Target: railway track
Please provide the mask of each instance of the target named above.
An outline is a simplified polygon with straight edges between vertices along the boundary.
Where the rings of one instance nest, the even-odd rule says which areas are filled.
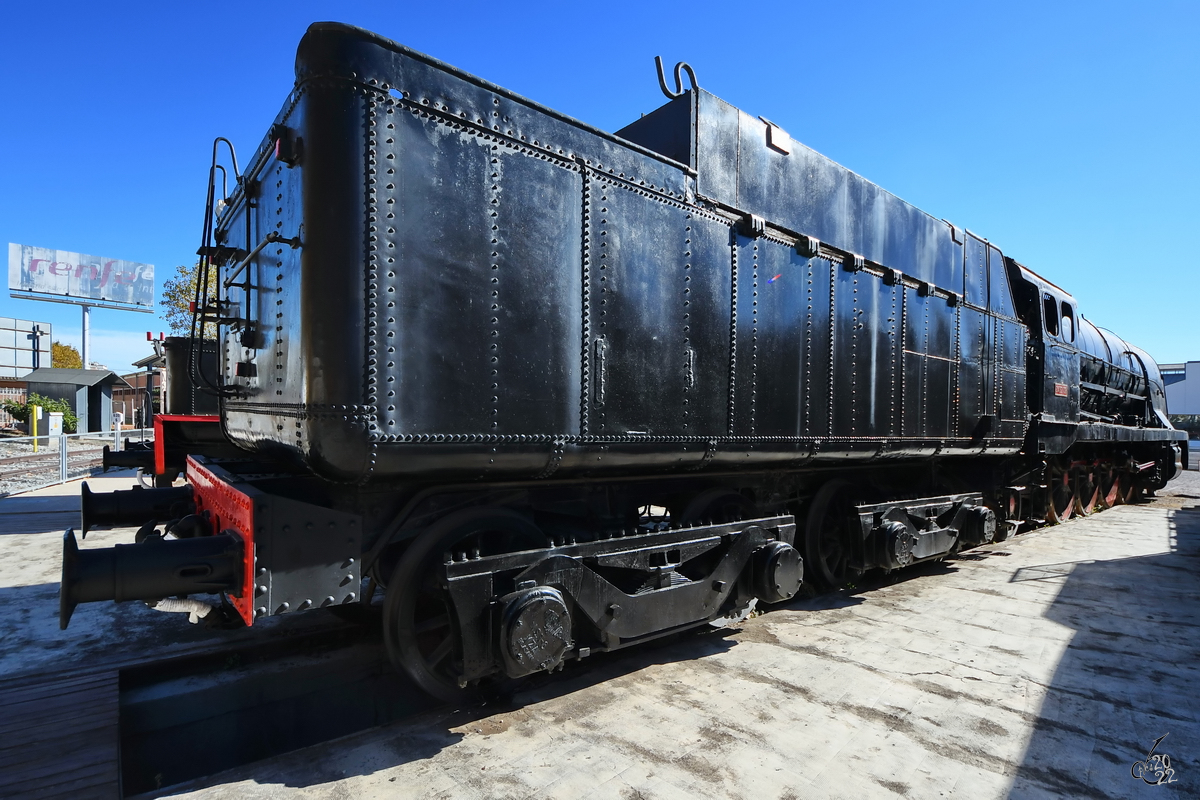
[[[60,483],[62,478],[58,454],[57,452],[47,455],[9,457],[0,462],[0,498]],[[103,463],[98,451],[79,451],[69,454],[66,472],[67,480],[88,476],[98,472]]]
[[[379,626],[368,619],[351,623],[325,614],[311,625],[265,639],[232,637],[150,655],[130,655],[58,672],[22,675],[0,681],[0,719],[25,718],[24,711],[53,697],[63,697],[63,717],[54,724],[26,726],[24,735],[0,741],[0,764],[21,765],[15,782],[0,792],[7,797],[130,797],[153,792],[260,759],[386,723],[435,706],[435,702],[398,676],[387,660]],[[57,747],[73,714],[84,714],[81,723],[72,727],[73,747]],[[205,741],[204,747],[178,747],[183,741]]]
[[[0,480],[10,477],[53,469],[57,471],[60,458],[59,452],[55,450],[42,453],[11,456],[0,458]],[[101,466],[103,447],[68,451],[68,469],[75,469],[85,466]]]

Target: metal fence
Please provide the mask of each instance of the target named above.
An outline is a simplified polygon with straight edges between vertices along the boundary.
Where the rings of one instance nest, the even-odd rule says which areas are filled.
[[[26,398],[26,392],[25,388],[7,386],[5,387],[0,387],[0,428],[10,428],[22,424],[7,411],[3,405],[3,401],[11,401],[19,403],[24,403]]]
[[[105,445],[115,451],[121,450],[125,439],[136,440],[152,437],[152,430],[124,430],[105,433],[63,434],[58,436],[18,437],[0,439],[0,496],[37,489],[90,475],[102,468],[102,455]]]

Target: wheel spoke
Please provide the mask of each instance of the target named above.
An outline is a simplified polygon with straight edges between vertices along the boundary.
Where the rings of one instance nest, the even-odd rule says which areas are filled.
[[[1112,508],[1120,502],[1120,484],[1117,473],[1111,465],[1101,469],[1098,475],[1100,504],[1106,509]]]
[[[450,619],[448,614],[442,614],[417,623],[413,628],[414,635],[418,636],[450,626]]]
[[[1098,483],[1094,470],[1087,469],[1079,472],[1076,477],[1075,486],[1076,491],[1075,498],[1075,510],[1083,516],[1091,515],[1100,501]]]
[[[447,635],[441,642],[429,655],[425,657],[426,664],[432,669],[436,670],[451,653],[453,646],[453,638]]]

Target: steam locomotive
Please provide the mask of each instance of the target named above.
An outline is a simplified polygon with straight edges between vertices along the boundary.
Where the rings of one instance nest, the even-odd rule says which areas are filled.
[[[314,23],[298,47],[295,87],[244,171],[214,147],[192,350],[175,380],[190,380],[218,400],[219,447],[174,448],[188,485],[85,496],[82,526],[141,525],[136,544],[81,550],[71,530],[64,537],[61,626],[80,602],[219,594],[247,626],[269,616],[371,602],[381,591],[386,645],[395,664],[430,694],[451,698],[494,676],[518,677],[791,599],[807,580],[829,590],[870,569],[895,570],[1128,500],[1163,486],[1187,462],[1186,437],[1167,422],[1163,382],[1153,358],[1083,318],[1074,299],[976,233],[930,216],[695,85],[659,75],[668,103],[611,135],[376,35],[343,24]],[[218,359],[204,359],[203,325],[219,326]],[[237,179],[225,194],[225,164]]]

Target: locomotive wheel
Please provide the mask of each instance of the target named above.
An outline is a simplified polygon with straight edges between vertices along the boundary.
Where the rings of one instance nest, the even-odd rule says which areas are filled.
[[[1047,521],[1053,524],[1059,524],[1068,520],[1074,515],[1076,504],[1076,490],[1069,471],[1063,471],[1053,474],[1050,478],[1047,493]]]
[[[1135,496],[1133,475],[1128,472],[1120,472],[1118,478],[1120,489],[1120,502],[1123,504],[1129,504],[1135,502]]]
[[[1099,487],[1099,502],[1102,508],[1107,510],[1121,503],[1123,499],[1120,475],[1112,466],[1099,468],[1097,475]]]
[[[812,571],[817,583],[825,590],[839,590],[856,574],[850,565],[850,544],[847,518],[854,504],[852,483],[837,478],[824,484],[818,491],[812,502],[807,516],[804,541],[806,550],[805,563]]]
[[[731,489],[718,487],[704,491],[691,498],[683,507],[677,517],[672,513],[672,521],[681,524],[694,524],[707,522],[724,523],[755,518],[756,509],[753,503],[743,495]]]
[[[1018,492],[1005,490],[1000,496],[998,502],[988,504],[996,514],[999,521],[994,539],[995,542],[1006,541],[1014,529],[1007,523],[1011,521],[1020,522],[1023,518],[1023,505],[1021,496]]]
[[[460,635],[441,568],[448,552],[464,552],[469,555],[487,556],[545,546],[547,542],[540,529],[524,516],[511,510],[493,507],[468,509],[450,514],[434,523],[412,543],[398,563],[391,578],[384,603],[384,639],[391,662],[431,696],[451,702],[463,699],[469,692],[458,683],[461,672],[461,648]]]
[[[1100,503],[1100,487],[1095,470],[1086,469],[1078,472],[1075,477],[1076,511],[1083,516],[1091,515]]]

